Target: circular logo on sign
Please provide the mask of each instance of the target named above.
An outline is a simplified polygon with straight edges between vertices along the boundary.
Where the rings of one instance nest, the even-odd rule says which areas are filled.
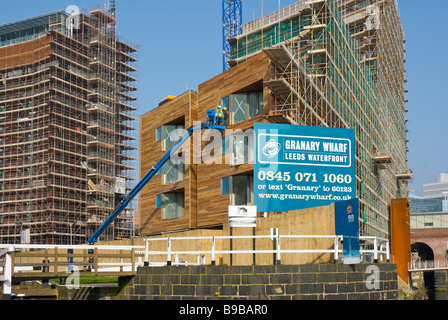
[[[280,151],[281,146],[280,145],[278,142],[272,139],[266,143],[263,149],[263,154],[268,158],[272,158],[276,156]]]
[[[349,214],[351,214],[353,210],[353,209],[352,205],[348,205],[347,210],[346,208],[346,213]]]

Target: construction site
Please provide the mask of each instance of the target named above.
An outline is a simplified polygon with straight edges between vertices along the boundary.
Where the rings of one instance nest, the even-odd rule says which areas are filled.
[[[360,218],[362,233],[366,235],[387,236],[388,230],[390,199],[407,197],[407,183],[410,178],[407,167],[405,61],[404,39],[396,1],[346,1],[302,1],[273,14],[245,25],[242,34],[231,39],[232,48],[229,54],[229,66],[237,65],[263,49],[273,62],[273,76],[265,85],[272,91],[273,101],[271,112],[284,115],[294,124],[356,129],[356,160],[357,194],[361,201]]]
[[[405,39],[396,0],[300,0],[279,10],[243,25],[243,0],[222,0],[223,72],[178,95],[157,98],[160,103],[137,118],[137,46],[117,35],[116,1],[107,1],[105,6],[82,12],[74,6],[44,15],[0,25],[0,253],[4,300],[11,299],[14,281],[61,279],[68,283],[74,278],[104,275],[118,277],[119,285],[97,297],[112,299],[278,299],[340,299],[395,300],[401,290],[412,291],[411,258],[408,186],[413,177],[408,165],[406,63]],[[379,271],[372,288],[366,267]],[[133,219],[138,208],[138,233]],[[135,122],[140,119],[138,139]],[[84,289],[72,291],[74,297]]]
[[[136,103],[136,46],[116,34],[116,9],[112,6],[92,9],[88,12],[72,12],[61,11],[0,25],[0,243],[67,244],[85,243],[88,236],[93,233],[132,186],[135,179]],[[133,228],[133,208],[129,207],[115,222],[105,235],[105,239],[129,238]]]
[[[246,130],[253,127],[254,122],[282,123],[286,124],[354,129],[356,137],[356,194],[360,201],[359,219],[361,235],[385,237],[390,236],[390,203],[392,199],[407,198],[407,185],[412,177],[407,166],[407,144],[405,42],[396,1],[356,0],[331,1],[317,0],[303,0],[247,24],[241,24],[241,1],[224,1],[223,19],[226,37],[224,41],[224,73],[200,85],[197,92],[188,92],[166,103],[141,117],[140,161],[143,175],[161,155],[165,141],[173,130],[190,126],[197,119],[201,122],[206,116],[206,110],[218,101],[229,109],[229,128]],[[237,156],[238,150],[227,151],[236,162],[230,165],[199,165],[170,166],[171,179],[165,180],[166,174],[162,171],[162,181],[156,178],[140,193],[141,235],[177,230],[216,227],[227,222],[227,206],[253,204],[253,166],[247,162],[247,143],[243,139],[245,155]],[[157,142],[156,131],[162,128],[162,148]],[[229,182],[231,186],[224,191],[222,185]],[[173,217],[166,217],[168,210]]]
[[[197,121],[205,121],[208,116],[207,110],[218,102],[229,109],[228,126],[233,129],[248,129],[258,122],[354,129],[356,134],[356,195],[360,202],[359,222],[361,235],[389,237],[390,201],[407,197],[407,184],[412,177],[407,166],[405,42],[396,1],[362,0],[303,0],[246,24],[242,24],[242,1],[223,0],[224,56],[224,72],[198,86],[198,91],[189,91],[178,97],[171,97],[158,107],[140,118],[140,180],[173,144],[170,134],[173,130],[187,128]],[[3,243],[19,242],[28,237],[31,243],[81,243],[88,239],[132,189],[135,171],[136,149],[135,125],[136,115],[137,47],[117,35],[115,1],[106,6],[77,14],[75,21],[70,13],[60,11],[0,26],[1,119],[0,138],[1,185],[0,236]],[[238,150],[226,150],[233,159],[231,165],[179,164],[165,163],[153,180],[143,190],[139,197],[140,235],[223,226],[227,221],[228,205],[253,204],[253,165],[247,161],[249,152],[243,139],[243,155],[237,155]],[[102,240],[112,240],[130,236],[133,228],[133,207],[122,208]],[[231,185],[231,192],[223,190],[223,181]]]

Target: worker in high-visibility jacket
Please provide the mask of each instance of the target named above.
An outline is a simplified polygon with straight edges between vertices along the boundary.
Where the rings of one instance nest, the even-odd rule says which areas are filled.
[[[221,105],[218,105],[218,106],[215,113],[215,123],[216,125],[220,125],[221,121],[225,120],[224,119],[224,114],[223,109]]]
[[[218,121],[219,121],[219,120],[224,118],[224,113],[221,105],[220,104],[217,108],[216,113],[216,115],[215,115]]]

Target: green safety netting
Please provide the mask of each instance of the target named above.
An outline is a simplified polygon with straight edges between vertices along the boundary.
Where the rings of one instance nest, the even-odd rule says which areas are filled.
[[[231,54],[231,59],[235,59],[246,56],[263,49],[298,36],[302,32],[304,27],[311,24],[311,16],[302,17],[286,22],[281,22],[270,27],[259,31],[259,32],[248,35],[231,44],[232,46]]]

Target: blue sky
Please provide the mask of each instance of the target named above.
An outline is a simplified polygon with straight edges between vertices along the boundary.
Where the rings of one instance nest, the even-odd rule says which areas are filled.
[[[144,114],[157,106],[158,102],[168,95],[179,95],[187,90],[196,89],[198,85],[222,72],[222,45],[221,0],[166,0],[162,1],[146,0],[118,0],[118,32],[139,47],[138,79],[139,114]],[[448,10],[448,0],[398,0],[401,17],[406,37],[408,90],[409,148],[409,166],[414,172],[414,182],[408,187],[417,194],[421,194],[423,184],[435,182],[437,172],[448,172],[448,102],[443,97],[448,89],[446,77],[448,73],[448,37],[445,32],[445,15]],[[104,3],[100,0],[71,0],[23,1],[3,1],[0,13],[0,24],[22,19],[58,10],[63,10],[71,4],[88,9]],[[262,0],[243,0],[243,18],[245,23],[261,16]],[[278,0],[263,0],[263,13],[268,14],[278,9],[279,4]],[[293,4],[296,0],[280,0],[281,7]]]

